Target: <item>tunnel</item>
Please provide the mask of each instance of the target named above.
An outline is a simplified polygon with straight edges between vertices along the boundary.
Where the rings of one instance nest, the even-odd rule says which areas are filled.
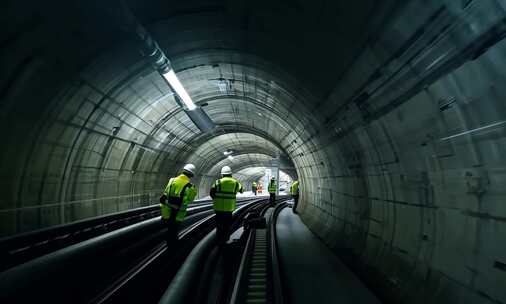
[[[383,303],[506,303],[506,84],[506,0],[360,0],[356,1],[304,0],[197,0],[53,1],[7,0],[1,6],[0,81],[0,128],[2,135],[0,154],[0,237],[6,238],[155,204],[167,181],[190,162],[198,168],[194,179],[199,199],[204,199],[224,165],[230,166],[239,180],[247,186],[263,177],[265,169],[276,166],[293,180],[300,180],[299,215],[302,223]],[[170,65],[200,112],[213,126],[201,128],[146,55],[128,21],[135,18],[170,61]]]

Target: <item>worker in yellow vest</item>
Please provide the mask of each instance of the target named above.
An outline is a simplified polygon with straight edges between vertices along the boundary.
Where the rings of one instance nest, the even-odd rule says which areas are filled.
[[[276,182],[274,177],[271,177],[271,179],[268,185],[268,190],[270,197],[269,201],[272,206],[274,206],[276,194],[277,187]]]
[[[215,181],[211,187],[210,195],[213,199],[213,208],[216,214],[217,236],[218,244],[221,246],[227,242],[230,236],[230,231],[233,218],[232,217],[232,213],[236,208],[236,195],[238,192],[243,193],[243,187],[240,182],[232,177],[232,169],[228,166],[224,166],[221,171],[222,178]]]
[[[190,183],[190,179],[194,176],[196,168],[193,164],[188,164],[184,166],[182,173],[178,176],[170,179],[160,199],[160,204],[162,219],[167,229],[166,235],[166,239],[168,246],[173,246],[178,240],[178,229],[179,225],[185,218],[188,205],[193,201],[197,193],[194,185]]]
[[[297,211],[296,210],[299,199],[299,180],[298,182],[297,180],[293,182],[290,188],[290,193],[294,200],[294,204],[292,208],[293,213],[295,213],[296,215]]]
[[[255,196],[257,195],[257,184],[254,180],[252,183],[252,191]]]

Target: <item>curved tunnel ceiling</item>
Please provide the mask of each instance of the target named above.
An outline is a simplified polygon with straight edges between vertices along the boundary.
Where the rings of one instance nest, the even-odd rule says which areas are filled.
[[[232,170],[236,172],[249,167],[253,167],[258,164],[259,166],[266,167],[272,167],[273,158],[269,155],[256,153],[249,153],[247,154],[242,154],[235,156],[233,160],[225,159],[217,163],[209,170],[207,175],[210,176],[215,177],[219,176],[221,168],[226,165],[231,166]],[[289,164],[281,163],[279,167],[282,169],[290,168]]]
[[[253,153],[248,153],[246,154],[241,154],[237,155],[231,160],[226,158],[218,162],[213,166],[209,169],[207,174],[203,175],[199,183],[200,187],[199,192],[202,195],[207,195],[211,185],[220,175],[221,168],[224,166],[230,166],[233,172],[237,172],[250,167],[267,167],[271,168],[274,164],[273,162],[274,160],[272,156],[267,154]],[[287,172],[293,172],[293,168],[291,163],[285,163],[281,161],[279,165],[280,170]]]
[[[234,158],[243,163],[233,168],[239,171],[265,165],[277,154],[301,183],[301,218],[383,299],[411,303],[451,303],[461,298],[473,303],[506,302],[503,290],[505,263],[504,153],[506,44],[503,39],[506,5],[501,1],[393,1],[131,1],[127,3],[165,51],[185,88],[218,126],[212,134],[202,134],[179,107],[159,74],[138,54],[137,47],[114,18],[116,4],[99,1],[12,2],[3,10],[7,17],[2,21],[0,85],[0,129],[4,131],[0,156],[0,223],[2,236],[144,205],[156,200],[167,179],[190,159],[204,167],[199,189],[202,194],[225,160],[218,152],[222,140],[240,134],[262,138],[259,145],[234,140],[246,152]]]
[[[209,172],[210,168],[220,161],[227,159],[228,155],[225,155],[224,152],[230,152],[233,157],[244,154],[264,154],[269,155],[273,158],[281,157],[282,156],[287,157],[283,151],[275,144],[266,139],[254,134],[246,133],[226,133],[226,134],[214,136],[213,138],[202,144],[197,148],[185,162],[186,163],[192,163],[196,165],[199,173],[205,173]]]
[[[237,171],[236,175],[238,179],[244,181],[248,182],[255,181],[259,180],[259,178],[264,176],[265,174],[265,170],[269,168],[265,167],[248,167]]]
[[[205,111],[218,126],[217,132],[208,136],[202,136],[192,123],[176,104],[171,93],[167,91],[159,75],[155,72],[145,73],[143,69],[134,70],[133,74],[121,75],[122,79],[112,75],[87,75],[86,79],[99,79],[112,77],[114,85],[102,83],[112,87],[112,89],[100,88],[100,84],[92,84],[87,80],[83,82],[101,92],[114,92],[110,102],[104,102],[100,105],[104,112],[97,123],[102,132],[114,132],[118,131],[117,135],[126,134],[131,141],[140,142],[159,151],[170,150],[170,153],[182,155],[196,148],[202,154],[202,146],[205,146],[205,140],[224,132],[241,129],[265,138],[290,154],[290,149],[300,133],[312,129],[308,120],[309,116],[296,116],[293,111],[308,112],[302,107],[298,109],[294,107],[295,95],[278,88],[272,82],[266,89],[260,81],[264,78],[251,78],[249,83],[243,83],[240,88],[241,92],[220,93],[217,85],[210,86],[201,83],[200,78],[211,79],[223,76],[226,70],[236,70],[231,77],[242,79],[250,79],[240,73],[250,73],[261,74],[258,69],[246,68],[236,64],[220,64],[224,67],[219,72],[210,62],[206,65],[201,63],[198,68],[177,70],[180,78],[198,105],[206,102]],[[119,115],[110,120],[110,113],[117,112],[118,104],[122,104],[127,113],[123,116]],[[199,57],[201,61],[210,59],[202,53]],[[194,88],[207,93],[202,98]],[[95,64],[103,68],[105,62],[100,61]],[[277,78],[266,74],[262,76],[269,79]],[[276,96],[276,107],[271,106],[275,98],[270,95]],[[174,65],[182,65],[176,58]],[[191,75],[200,75],[196,80]],[[168,156],[171,160],[175,155]],[[190,60],[190,65],[196,64]],[[105,61],[111,65],[112,61]],[[213,59],[218,60],[216,55]]]
[[[235,177],[242,182],[249,184],[254,181],[260,181],[260,178],[264,177],[265,173],[266,173],[266,169],[270,169],[270,167],[248,167],[237,171],[234,175]],[[280,170],[280,172],[284,172],[285,174],[287,173],[282,170]],[[292,178],[292,181],[293,180],[292,176],[286,174]]]

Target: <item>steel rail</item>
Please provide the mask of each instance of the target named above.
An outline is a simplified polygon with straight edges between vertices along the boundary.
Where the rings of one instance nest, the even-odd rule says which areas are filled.
[[[195,302],[202,294],[199,290],[205,290],[208,285],[208,278],[203,278],[201,274],[206,272],[207,265],[212,262],[208,257],[213,255],[212,253],[216,251],[215,232],[213,231],[203,238],[199,243],[192,251],[176,275],[158,303],[180,303]],[[237,214],[233,225],[237,230],[242,223],[242,218],[246,215],[248,211],[261,206],[269,199],[267,198],[261,198],[256,202],[252,203],[246,207],[238,208],[235,212]],[[211,259],[215,262],[216,259]]]
[[[88,298],[90,294],[98,292],[103,289],[104,284],[130,264],[144,255],[163,240],[164,228],[162,221],[158,218],[152,218],[93,238],[52,252],[6,270],[0,273],[0,302],[4,303],[30,301],[34,295],[38,294],[38,300],[44,299],[50,302],[63,302],[77,298]],[[212,212],[210,205],[208,210],[199,209],[199,214]],[[192,215],[186,219],[198,219]]]
[[[129,286],[136,290],[138,289],[134,281],[142,281],[139,277],[143,275],[149,278],[149,272],[153,273],[156,266],[154,266],[162,256],[167,256],[169,248],[164,242],[155,248],[144,258],[133,266],[130,270],[116,280],[101,293],[88,303],[110,303],[123,302],[123,299],[132,299],[127,295],[133,291]],[[194,247],[190,245],[186,247],[184,243],[195,243],[193,235],[202,235],[201,230],[211,231],[209,223],[214,220],[215,215],[211,214],[199,220],[183,230],[179,233],[180,244],[179,252],[175,255],[183,256],[187,256],[192,248]],[[255,199],[246,201],[238,202],[238,207],[237,211],[241,211],[242,209],[254,207],[258,203],[264,199]],[[170,280],[172,274],[164,273],[164,280]],[[171,263],[177,263],[177,258],[171,258]],[[156,291],[150,291],[150,294],[156,293]],[[152,277],[150,280],[154,280]]]
[[[158,204],[90,218],[67,224],[55,226],[26,233],[16,235],[0,239],[0,271],[4,271],[8,269],[33,259],[66,247],[133,224],[156,217],[160,215],[160,209]],[[189,216],[211,208],[212,204],[210,199],[204,199],[191,204],[186,214]],[[255,198],[242,198],[237,202],[243,202],[252,200]]]

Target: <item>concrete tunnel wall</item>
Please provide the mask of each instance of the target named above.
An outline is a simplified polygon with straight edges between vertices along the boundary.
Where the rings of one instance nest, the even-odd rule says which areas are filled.
[[[6,8],[12,15],[1,45],[0,113],[3,135],[0,153],[0,223],[2,236],[147,204],[156,199],[168,176],[190,159],[207,158],[198,191],[205,192],[223,157],[218,149],[226,140],[217,142],[204,151],[198,149],[222,134],[247,133],[271,142],[255,141],[244,151],[250,167],[265,166],[264,160],[251,157],[256,147],[268,156],[281,155],[290,159],[301,182],[301,215],[305,223],[335,251],[381,298],[390,303],[506,303],[506,258],[505,153],[506,41],[493,38],[503,30],[506,6],[504,1],[433,1],[364,1],[363,8],[341,3],[350,17],[348,31],[359,28],[362,32],[348,35],[338,28],[326,28],[326,35],[293,35],[283,26],[286,36],[268,36],[269,23],[250,22],[250,27],[233,27],[221,10],[153,17],[142,11],[140,2],[128,1],[170,57],[183,84],[219,127],[213,134],[200,134],[174,101],[161,78],[140,57],[126,35],[119,34],[107,20],[107,13],[97,14],[100,4],[57,3],[50,8],[14,4]],[[334,33],[339,39],[305,48],[301,58],[295,43],[300,39],[314,43],[329,39]],[[306,20],[313,12],[307,6],[289,11],[294,20]],[[270,15],[255,10],[250,14],[268,20]],[[225,93],[215,83],[228,78]],[[246,146],[239,141],[236,150]]]

